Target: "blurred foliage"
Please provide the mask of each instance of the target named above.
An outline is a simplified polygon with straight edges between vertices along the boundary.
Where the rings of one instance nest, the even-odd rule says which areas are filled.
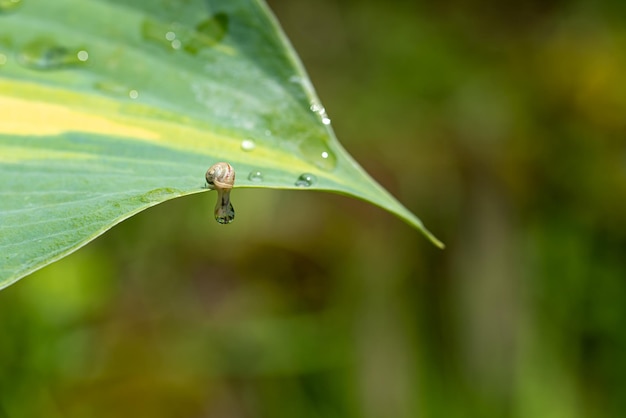
[[[77,253],[0,292],[0,417],[398,417],[613,417],[626,415],[626,280],[626,7],[620,2],[532,1],[502,4],[492,0],[412,2],[274,0],[270,2],[310,72],[339,137],[356,159],[443,238],[449,249],[440,252],[396,218],[361,202],[319,193],[237,190],[238,221],[224,228],[211,220],[212,196],[192,196],[163,204],[128,220]],[[254,208],[254,219],[244,208]]]

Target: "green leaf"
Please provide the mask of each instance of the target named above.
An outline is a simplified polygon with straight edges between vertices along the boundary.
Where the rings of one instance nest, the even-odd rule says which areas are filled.
[[[0,0],[0,235],[0,288],[74,251],[129,216],[168,199],[205,191],[204,172],[216,161],[228,161],[237,171],[236,187],[305,188],[335,192],[363,199],[390,211],[422,231],[435,245],[442,246],[415,217],[360,168],[335,139],[329,120],[298,59],[266,5],[259,0],[186,1],[58,0]],[[307,173],[312,181],[296,184],[300,175]]]

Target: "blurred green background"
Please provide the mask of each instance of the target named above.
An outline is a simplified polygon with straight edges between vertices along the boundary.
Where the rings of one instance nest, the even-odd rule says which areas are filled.
[[[232,226],[217,225],[211,216],[215,195],[201,194],[165,203],[131,218],[83,249],[0,292],[0,417],[274,417],[395,417],[626,417],[626,6],[625,2],[452,0],[442,2],[351,0],[274,0],[269,2],[302,58],[344,146],[377,179],[412,210],[449,246],[440,252],[413,229],[382,210],[354,200],[322,193],[236,190],[233,197],[238,216]]]

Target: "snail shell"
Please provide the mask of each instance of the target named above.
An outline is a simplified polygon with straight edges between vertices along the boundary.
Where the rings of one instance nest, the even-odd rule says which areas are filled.
[[[205,177],[210,189],[214,189],[219,193],[214,212],[215,218],[218,223],[227,224],[233,221],[235,216],[235,212],[230,200],[230,193],[234,185],[235,179],[235,170],[231,165],[225,162],[219,162],[210,167],[206,173]]]
[[[209,168],[206,173],[205,177],[210,189],[223,190],[228,190],[233,188],[235,180],[235,171],[231,165],[225,162],[218,162]]]

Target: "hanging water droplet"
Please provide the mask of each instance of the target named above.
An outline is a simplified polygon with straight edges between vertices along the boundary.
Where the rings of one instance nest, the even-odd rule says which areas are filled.
[[[241,143],[241,149],[244,151],[252,151],[256,146],[255,142],[251,139],[243,139]]]
[[[133,100],[138,98],[139,96],[139,92],[137,90],[133,89],[131,89],[128,93],[129,98],[133,99]]]
[[[251,181],[255,183],[259,183],[263,182],[264,179],[263,174],[261,171],[253,171],[249,173],[248,178]]]
[[[235,216],[235,212],[232,203],[228,201],[227,205],[223,205],[216,207],[215,212],[215,218],[218,223],[223,224],[229,224],[234,220]]]
[[[176,33],[172,31],[167,31],[165,35],[166,40],[171,41],[175,40],[176,38]]]
[[[9,12],[15,9],[21,5],[22,1],[23,0],[0,0],[0,14],[2,13]]]
[[[41,70],[52,70],[70,66],[83,65],[87,61],[88,57],[87,51],[83,49],[71,50],[64,46],[56,44],[52,39],[41,38],[33,41],[25,45],[19,53],[17,59],[20,64],[26,67]]]
[[[309,187],[316,183],[317,179],[313,174],[308,173],[304,173],[300,175],[295,183],[296,187]]]

